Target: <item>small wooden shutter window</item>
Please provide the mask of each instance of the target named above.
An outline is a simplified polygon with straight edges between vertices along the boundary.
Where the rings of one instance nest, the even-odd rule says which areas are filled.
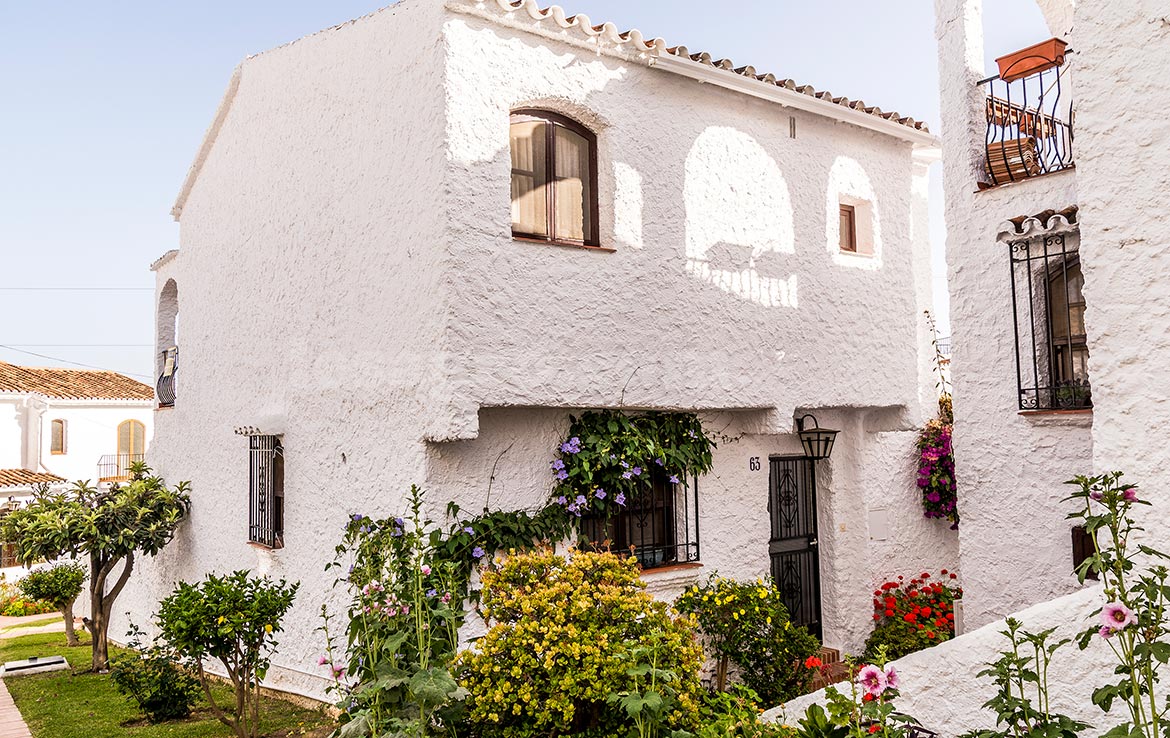
[[[568,118],[543,111],[522,111],[513,114],[510,131],[512,226],[514,236],[567,244],[595,246],[599,244],[597,226],[597,180],[596,139],[591,132]]]
[[[118,426],[117,454],[122,455],[140,455],[144,453],[145,447],[145,427],[139,420],[126,420]]]
[[[1088,534],[1083,526],[1076,526],[1071,529],[1074,571],[1078,569],[1082,563],[1096,554],[1096,550],[1093,538]],[[1090,569],[1085,578],[1095,581],[1099,579],[1099,572]]]
[[[66,422],[62,419],[54,419],[51,423],[51,454],[65,454],[67,446],[66,429]]]
[[[840,205],[840,239],[839,237],[840,251],[857,253],[856,215],[855,207],[848,205]]]

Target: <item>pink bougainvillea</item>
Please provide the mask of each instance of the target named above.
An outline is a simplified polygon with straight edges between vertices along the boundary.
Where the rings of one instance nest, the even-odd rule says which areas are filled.
[[[920,434],[917,445],[920,454],[917,484],[921,490],[924,515],[928,518],[944,518],[952,522],[952,528],[957,528],[959,519],[951,438],[952,424],[940,419],[929,421]]]

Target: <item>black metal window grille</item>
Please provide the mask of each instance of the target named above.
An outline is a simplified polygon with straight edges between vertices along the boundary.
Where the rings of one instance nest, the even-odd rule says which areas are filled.
[[[1085,310],[1084,283],[1076,237],[1071,246],[1065,234],[1052,234],[1009,242],[1019,409],[1026,410],[1082,409],[1092,407],[1091,388],[1087,370],[1088,352],[1084,321]]]
[[[284,464],[283,449],[279,437],[270,435],[250,436],[249,519],[249,541],[269,548],[282,548],[284,544],[283,520],[284,516]]]
[[[156,387],[156,396],[161,407],[173,407],[177,396],[177,361],[178,347],[171,347],[161,353],[161,362],[162,366]]]
[[[988,89],[985,103],[986,127],[985,170],[989,185],[993,186],[1073,167],[1073,115],[1071,95],[1065,90],[1064,79],[1068,72],[1068,64],[1048,66],[1024,77],[1016,77],[1009,72],[1007,81],[998,75],[981,81]],[[1022,70],[1037,63],[1037,57],[1026,57],[1017,62]]]
[[[624,507],[611,516],[597,515],[582,516],[578,532],[583,542],[596,548],[621,554],[628,552],[637,558],[643,570],[700,561],[697,475],[689,483],[672,484],[664,472],[654,469],[649,483],[639,493],[628,496]]]

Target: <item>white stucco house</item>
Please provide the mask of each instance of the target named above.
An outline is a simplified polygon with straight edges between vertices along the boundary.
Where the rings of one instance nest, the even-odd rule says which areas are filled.
[[[382,11],[249,58],[237,68],[174,207],[181,247],[157,260],[159,377],[172,389],[181,347],[183,388],[159,408],[148,462],[171,482],[192,481],[193,515],[173,544],[132,579],[124,599],[140,624],[177,581],[242,567],[303,583],[268,679],[273,686],[321,697],[319,609],[331,596],[332,576],[323,572],[349,513],[384,515],[398,511],[412,482],[423,486],[438,518],[449,501],[482,510],[492,472],[492,507],[529,508],[549,499],[549,464],[575,410],[613,408],[696,411],[721,436],[712,472],[678,493],[691,516],[663,546],[678,550],[644,573],[653,591],[667,597],[714,572],[746,578],[789,572],[793,609],[833,647],[856,651],[870,632],[872,584],[892,575],[956,566],[958,538],[943,522],[924,520],[915,479],[914,430],[937,410],[930,335],[923,314],[932,304],[926,168],[938,157],[937,141],[918,121],[709,56],[524,0],[405,0]],[[803,457],[794,422],[807,413],[840,432],[831,458],[814,463]],[[770,506],[803,505],[809,524],[788,536],[771,525]],[[255,488],[252,469],[281,459],[279,490]],[[257,494],[277,513],[256,523]]]
[[[943,120],[948,262],[953,327],[954,441],[962,527],[959,534],[967,634],[901,661],[903,709],[946,737],[993,725],[994,714],[980,707],[995,692],[991,683],[974,677],[1004,646],[1002,617],[1013,614],[1032,632],[1057,627],[1054,639],[1072,636],[1089,625],[1105,599],[1099,584],[1079,585],[1072,569],[1091,543],[1066,520],[1069,478],[1121,470],[1153,506],[1134,509],[1147,543],[1170,549],[1170,451],[1157,438],[1170,419],[1170,292],[1163,279],[1170,269],[1170,249],[1163,221],[1170,199],[1166,173],[1170,125],[1163,113],[1170,101],[1163,74],[1170,65],[1170,18],[1158,0],[1036,0],[1057,43],[1037,37],[1038,46],[1003,62],[1003,69],[984,69],[982,0],[936,0]],[[1092,691],[1108,681],[1116,663],[1104,641],[1094,638],[1085,652],[1070,646],[1057,653],[1047,677],[1054,710],[1084,721],[1101,733],[1124,719],[1105,717],[1091,702]],[[806,699],[789,706],[799,712]]]
[[[0,505],[4,511],[28,501],[37,485],[62,486],[82,479],[96,485],[124,478],[131,463],[143,460],[153,425],[154,391],[150,386],[111,371],[26,367],[0,362]],[[3,567],[15,566],[14,558],[4,549]]]

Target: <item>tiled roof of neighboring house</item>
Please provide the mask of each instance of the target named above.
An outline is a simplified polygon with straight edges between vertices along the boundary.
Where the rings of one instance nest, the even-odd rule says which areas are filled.
[[[61,399],[146,400],[154,399],[154,389],[148,385],[112,371],[26,367],[0,362],[0,393],[7,392],[36,393],[47,397]]]
[[[1049,209],[1033,215],[1024,215],[1009,219],[1000,229],[1000,237],[1023,236],[1041,232],[1046,232],[1061,226],[1071,226],[1077,224],[1078,206],[1074,205],[1060,210]]]
[[[711,67],[754,79],[892,121],[923,132],[929,131],[925,123],[892,111],[883,111],[879,107],[867,105],[864,101],[835,96],[826,91],[819,91],[809,85],[799,85],[795,81],[768,73],[761,73],[752,66],[738,66],[729,59],[714,59],[709,53],[701,51],[693,52],[684,46],[670,46],[661,38],[647,38],[638,30],[619,32],[613,23],[593,24],[586,14],[568,15],[556,4],[541,9],[538,0],[463,0],[468,3],[495,5],[506,13],[525,13],[535,21],[551,20],[562,29],[576,29],[588,39],[596,38],[614,45],[630,44],[635,50],[652,51],[690,60]]]
[[[0,488],[11,487],[28,487],[35,484],[66,482],[64,478],[48,473],[36,472],[25,469],[0,469]]]

